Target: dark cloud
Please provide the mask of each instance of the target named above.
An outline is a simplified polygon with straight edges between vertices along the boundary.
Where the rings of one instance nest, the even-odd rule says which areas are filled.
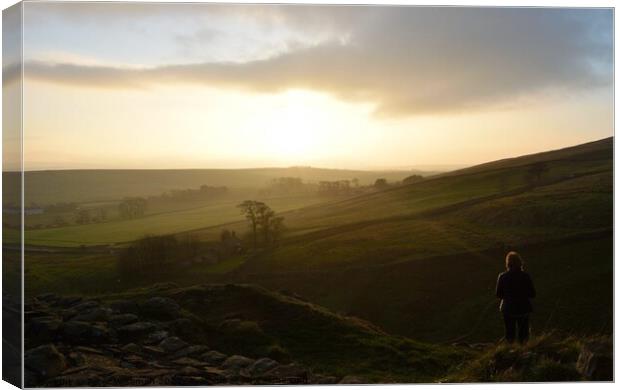
[[[324,29],[338,30],[350,38],[344,43],[334,40],[314,46],[297,49],[268,59],[241,63],[212,63],[166,66],[143,69],[129,69],[34,62],[26,65],[27,77],[55,82],[87,86],[136,88],[159,83],[195,83],[265,92],[272,92],[292,88],[305,88],[327,92],[343,99],[376,102],[379,114],[402,115],[473,109],[543,92],[570,93],[611,85],[612,75],[612,11],[604,9],[535,9],[379,7],[264,7],[254,6],[243,11],[256,17],[272,18],[294,29],[313,31]]]

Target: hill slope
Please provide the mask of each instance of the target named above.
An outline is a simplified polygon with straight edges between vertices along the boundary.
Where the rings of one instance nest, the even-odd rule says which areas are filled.
[[[360,319],[338,315],[311,303],[249,285],[200,285],[182,288],[166,284],[90,300],[46,294],[28,302],[29,315],[26,320],[26,364],[31,385],[65,386],[108,385],[113,378],[124,384],[127,378],[143,378],[145,384],[219,384],[336,382],[353,375],[365,382],[431,382],[443,375],[467,354],[461,348],[433,346],[390,335],[373,325]],[[265,369],[249,364],[260,358]],[[235,370],[241,363],[245,370]],[[290,366],[291,361],[302,365]],[[286,382],[292,378],[300,382]]]

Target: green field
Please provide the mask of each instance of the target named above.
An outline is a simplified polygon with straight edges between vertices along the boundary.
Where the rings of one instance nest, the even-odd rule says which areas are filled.
[[[220,201],[204,202],[201,206],[185,209],[156,213],[139,218],[128,220],[115,220],[107,222],[82,225],[74,225],[60,228],[29,230],[25,231],[25,241],[27,245],[64,246],[97,245],[105,245],[125,242],[134,240],[146,235],[157,235],[170,234],[202,228],[206,226],[217,226],[236,221],[241,221],[242,217],[237,206],[244,198],[228,199]],[[325,199],[314,195],[299,195],[268,198],[257,198],[265,201],[275,210],[284,212],[288,210],[301,208],[316,203],[325,202]],[[214,227],[219,233],[220,229]]]
[[[211,282],[241,282],[261,285],[273,290],[285,290],[340,313],[349,314],[368,320],[392,333],[424,341],[443,342],[463,338],[470,341],[494,341],[502,332],[493,291],[496,276],[503,269],[502,258],[507,250],[516,249],[522,253],[539,291],[532,322],[534,331],[558,329],[575,334],[610,332],[612,323],[613,259],[613,139],[607,139],[586,145],[498,162],[428,178],[418,183],[392,187],[387,190],[327,201],[311,197],[269,199],[268,203],[284,217],[287,230],[277,247],[234,256],[215,264],[202,264],[172,271],[163,276],[126,283],[118,278],[115,255],[57,248],[57,253],[29,252],[26,258],[26,283],[28,295],[49,291],[89,295],[123,291],[130,287],[170,281],[183,285]],[[154,234],[187,232],[206,242],[216,240],[223,228],[247,233],[247,223],[241,220],[234,202],[222,202],[195,209],[158,214],[135,220],[27,232],[27,242],[69,247],[86,242],[90,244],[127,241],[148,232]],[[532,176],[532,167],[542,161],[547,169],[538,177]]]

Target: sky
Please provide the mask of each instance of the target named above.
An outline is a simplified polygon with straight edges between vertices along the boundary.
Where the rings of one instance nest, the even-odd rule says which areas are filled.
[[[31,3],[24,3],[24,160],[26,169],[113,168],[231,168],[306,165],[335,168],[376,169],[469,165],[578,144],[613,135],[613,15],[610,9],[480,8],[142,3]]]

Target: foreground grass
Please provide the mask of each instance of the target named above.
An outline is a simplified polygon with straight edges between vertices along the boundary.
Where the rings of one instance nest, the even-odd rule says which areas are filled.
[[[562,336],[556,333],[547,333],[533,339],[523,346],[517,344],[511,345],[503,343],[489,348],[473,360],[461,365],[454,372],[444,379],[445,382],[463,382],[468,383],[491,382],[553,382],[586,380],[576,367],[583,344],[594,343],[606,346],[608,356],[611,356],[613,345],[609,336],[589,336],[585,337],[567,336]],[[612,380],[611,376],[604,378],[595,378],[599,380]]]

